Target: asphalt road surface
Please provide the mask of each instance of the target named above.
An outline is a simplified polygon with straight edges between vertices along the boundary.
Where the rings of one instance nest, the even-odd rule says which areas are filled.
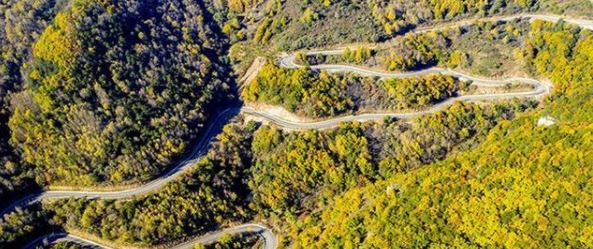
[[[275,249],[278,245],[278,241],[276,237],[270,229],[264,226],[257,224],[244,224],[208,234],[169,248],[172,249],[193,249],[196,244],[208,244],[216,242],[225,234],[233,235],[245,233],[251,233],[261,237],[264,242],[264,249]],[[35,249],[40,246],[46,246],[53,243],[64,242],[68,242],[87,247],[105,249],[111,249],[113,248],[78,236],[65,233],[55,233],[38,238],[30,242],[22,248],[27,249]]]

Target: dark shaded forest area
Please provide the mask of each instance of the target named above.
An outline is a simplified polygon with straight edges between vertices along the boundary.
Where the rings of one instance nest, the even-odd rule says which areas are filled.
[[[10,95],[10,106],[5,102],[4,121],[9,117],[8,126],[3,122],[3,144],[10,140],[12,151],[8,151],[2,166],[2,176],[16,181],[6,181],[4,189],[13,190],[18,178],[34,179],[37,184],[96,186],[143,182],[159,174],[188,149],[214,110],[214,102],[228,102],[227,93],[231,86],[230,73],[219,55],[224,54],[226,38],[219,36],[213,23],[204,22],[210,15],[202,9],[204,4],[190,1],[159,3],[158,1],[113,1],[111,2],[75,1],[66,10],[57,14],[49,26],[47,22],[53,18],[33,15],[39,19],[37,24],[20,24],[35,30],[30,38],[14,41],[22,51],[4,60],[7,68],[11,70],[10,78],[2,82],[6,93],[22,89],[22,91]],[[14,20],[4,19],[7,39],[15,35],[11,25]],[[51,14],[46,6],[40,13]],[[20,63],[30,63],[19,71]],[[10,145],[1,148],[11,150]],[[16,10],[23,8],[14,4]],[[8,152],[17,152],[13,157]],[[25,83],[19,86],[19,79]]]

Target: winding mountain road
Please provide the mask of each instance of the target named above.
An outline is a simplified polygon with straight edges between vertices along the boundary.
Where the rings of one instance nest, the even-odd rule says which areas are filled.
[[[112,249],[112,248],[100,244],[93,241],[89,240],[73,235],[65,233],[55,233],[40,237],[30,242],[23,247],[25,249],[35,249],[41,246],[46,246],[55,243],[64,242],[68,242],[87,247],[94,248]]]
[[[466,80],[471,80],[474,84],[492,86],[503,85],[510,82],[524,82],[536,86],[533,91],[497,94],[469,95],[452,98],[423,111],[406,113],[388,113],[366,114],[336,118],[318,122],[302,123],[289,121],[277,116],[247,107],[228,109],[219,114],[217,118],[211,123],[194,148],[188,155],[165,174],[142,186],[121,191],[105,192],[81,191],[47,191],[30,195],[17,201],[0,212],[0,217],[18,208],[47,199],[82,198],[121,199],[147,194],[158,190],[187,171],[207,150],[210,142],[227,122],[232,117],[241,113],[260,117],[283,127],[294,129],[320,129],[334,126],[342,122],[375,120],[387,117],[393,117],[405,119],[436,112],[456,101],[470,101],[519,97],[536,97],[548,94],[550,90],[550,85],[534,79],[520,78],[511,78],[499,80],[483,79],[446,69],[438,68],[432,68],[420,71],[401,73],[386,73],[352,66],[340,65],[317,65],[310,68],[314,70],[326,70],[330,72],[352,72],[364,75],[386,78],[398,78],[411,77],[437,73],[450,75]],[[246,224],[214,232],[191,241],[172,247],[176,249],[192,248],[196,243],[211,243],[216,241],[224,234],[236,234],[249,232],[256,233],[264,239],[264,248],[273,249],[277,247],[278,241],[271,229],[259,224]],[[31,241],[25,248],[31,248],[61,241],[66,241],[98,248],[110,248],[97,242],[64,233],[52,234]],[[586,29],[593,29],[593,21],[569,19],[557,16],[525,14],[507,17],[491,18],[489,20],[499,20],[503,21],[521,18],[537,19],[555,22],[561,19]],[[295,63],[295,55],[291,55],[280,58],[279,64],[288,68],[298,68],[303,67]],[[307,54],[341,54],[343,50],[332,50],[328,51],[312,52]],[[419,29],[412,32],[425,32],[438,29],[438,27],[429,29]]]
[[[206,153],[210,141],[221,129],[228,120],[240,112],[239,108],[228,109],[220,113],[217,118],[213,121],[202,135],[202,139],[197,143],[192,151],[183,159],[172,167],[167,173],[148,183],[139,187],[120,191],[104,192],[82,191],[47,191],[30,195],[22,198],[0,212],[0,217],[8,213],[15,208],[24,206],[38,202],[44,199],[84,198],[118,199],[122,199],[145,194],[158,190],[172,180],[177,178],[189,169],[193,165],[195,164],[200,156]]]
[[[504,16],[500,16],[480,18],[468,19],[456,22],[441,25],[434,27],[424,27],[418,28],[405,34],[424,33],[434,31],[441,30],[449,28],[466,26],[481,21],[493,21],[491,22],[501,21],[506,22],[518,19],[528,19],[531,21],[537,20],[541,20],[551,22],[557,22],[561,20],[565,21],[567,23],[578,26],[584,29],[593,29],[593,20],[588,20],[576,19],[550,14],[515,14],[517,15]]]
[[[464,95],[452,98],[433,106],[428,110],[410,113],[404,113],[366,114],[358,116],[352,116],[339,118],[320,122],[321,124],[330,123],[334,120],[340,122],[358,120],[357,118],[364,120],[372,119],[378,115],[401,118],[409,118],[428,113],[432,113],[441,110],[446,106],[456,101],[472,101],[519,97],[537,97],[549,94],[551,88],[551,84],[530,78],[516,77],[501,79],[489,79],[476,77],[449,69],[435,67],[417,71],[409,72],[395,73],[383,72],[350,65],[328,64],[308,66],[311,70],[322,70],[335,73],[344,72],[350,72],[365,76],[370,76],[384,78],[404,78],[415,77],[433,74],[439,74],[450,75],[461,80],[472,81],[471,85],[491,87],[500,86],[505,86],[506,84],[520,82],[533,85],[535,89],[531,91],[507,93],[488,94],[468,95]],[[288,55],[280,58],[279,64],[286,68],[304,68],[305,66],[296,63],[296,55]],[[332,55],[341,54],[344,50],[330,50],[328,51],[320,51],[307,53],[307,55]],[[273,119],[273,117],[264,117],[268,119]],[[321,128],[316,126],[310,128]]]
[[[275,249],[278,245],[278,241],[276,237],[270,229],[264,226],[257,224],[244,224],[205,235],[184,243],[169,248],[172,249],[194,249],[196,244],[208,244],[216,242],[225,234],[233,235],[245,233],[251,233],[261,237],[264,242],[263,249]],[[92,248],[111,249],[113,248],[100,243],[77,236],[66,233],[56,233],[37,238],[23,247],[25,249],[35,249],[40,246],[46,246],[53,243],[64,242],[68,242]]]

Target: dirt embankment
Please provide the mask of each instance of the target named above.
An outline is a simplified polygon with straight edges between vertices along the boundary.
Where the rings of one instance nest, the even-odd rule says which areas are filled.
[[[262,67],[266,64],[266,59],[262,57],[257,57],[253,62],[252,64],[247,70],[243,76],[239,81],[240,85],[240,89],[242,89],[257,77],[258,73]]]

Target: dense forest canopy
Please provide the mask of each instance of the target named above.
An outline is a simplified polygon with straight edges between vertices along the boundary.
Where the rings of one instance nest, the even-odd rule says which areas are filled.
[[[387,247],[411,247],[442,246],[449,247],[590,247],[593,240],[590,232],[591,190],[592,135],[591,115],[587,113],[592,104],[590,96],[593,86],[593,52],[593,33],[567,25],[537,21],[532,24],[527,47],[522,51],[526,61],[539,72],[552,78],[558,90],[544,111],[510,121],[502,122],[477,149],[421,169],[398,175],[384,182],[364,188],[354,189],[336,200],[333,206],[320,215],[320,224],[316,220],[302,226],[307,228],[300,233],[295,248]],[[543,114],[551,114],[561,123],[548,127],[536,125],[536,120]]]
[[[336,200],[333,206],[321,214],[320,219],[302,225],[308,228],[300,233],[296,248],[342,248],[346,246],[381,247],[385,246],[408,247],[442,246],[447,247],[543,247],[548,248],[567,247],[590,247],[591,235],[588,231],[591,206],[590,195],[591,154],[587,152],[593,148],[590,142],[591,124],[568,123],[549,128],[537,128],[533,122],[533,115],[514,123],[505,122],[476,150],[421,170],[399,175],[388,181],[361,189],[353,189]]]
[[[545,1],[497,1],[489,5],[474,1],[303,1],[230,0],[196,3],[189,1],[170,3],[119,1],[114,2],[33,0],[13,1],[5,0],[2,11],[0,39],[8,46],[3,46],[2,61],[2,108],[0,112],[0,128],[2,193],[23,184],[20,178],[35,179],[38,184],[75,182],[84,185],[110,184],[143,181],[159,173],[188,148],[190,142],[207,120],[206,110],[212,96],[232,83],[223,65],[227,36],[232,44],[256,43],[260,46],[277,45],[284,50],[349,41],[375,41],[397,35],[409,28],[468,17],[513,13],[519,11],[540,11],[581,16],[591,10],[590,1],[570,1],[560,4],[552,4]],[[331,100],[331,107],[313,103],[305,105],[306,112],[313,116],[334,115],[347,112],[349,108],[368,108],[359,100],[365,98],[336,97],[335,84],[330,84],[319,92],[330,91],[326,96],[308,101]],[[446,63],[463,64],[464,55],[454,50]],[[373,102],[385,109],[401,109],[403,104]],[[347,89],[348,92],[375,90],[383,88],[356,89]],[[353,18],[361,20],[356,27],[349,25]],[[9,92],[13,93],[11,105],[6,97]],[[392,65],[395,60],[385,59],[385,64]],[[422,107],[404,104],[405,109]],[[413,68],[415,64],[401,64]],[[151,123],[147,127],[138,123]],[[342,80],[341,85],[352,81]],[[13,121],[8,128],[10,115]],[[41,175],[40,169],[48,170]]]
[[[291,236],[298,232],[299,217],[311,215],[319,208],[330,204],[333,197],[350,188],[361,187],[383,179],[388,179],[398,173],[421,167],[477,145],[499,121],[511,119],[519,112],[528,110],[532,107],[520,104],[484,106],[458,103],[443,112],[420,118],[411,123],[391,121],[380,124],[345,123],[334,129],[326,131],[285,132],[269,126],[260,126],[253,122],[235,122],[225,127],[206,157],[198,162],[182,179],[170,183],[157,193],[122,201],[73,199],[48,202],[34,211],[12,213],[4,223],[0,222],[0,241],[7,243],[19,242],[25,234],[38,233],[42,230],[63,228],[121,244],[146,246],[171,243],[223,227],[261,217],[265,217],[279,226],[286,226]],[[36,223],[46,224],[40,228]]]
[[[513,100],[499,103],[456,103],[439,112],[409,120],[387,119],[370,123],[344,123],[327,130],[289,131],[236,118],[222,130],[209,150],[183,175],[156,192],[123,200],[77,199],[52,200],[17,209],[0,218],[0,247],[14,248],[37,236],[53,232],[71,232],[126,246],[168,246],[217,230],[249,222],[268,224],[279,237],[281,248],[489,247],[593,247],[591,193],[593,113],[593,32],[568,24],[521,20],[504,23],[485,22],[461,28],[401,37],[407,30],[470,18],[530,12],[592,17],[593,2],[586,0],[498,0],[492,1],[440,0],[312,0],[298,1],[264,0],[165,1],[149,0],[22,0],[0,0],[0,177],[0,199],[33,183],[43,186],[117,186],[151,180],[187,152],[215,111],[237,98],[231,64],[284,51],[352,42],[373,42],[391,39],[384,50],[360,46],[335,58],[299,58],[306,63],[344,62],[376,66],[392,70],[410,70],[439,65],[493,77],[514,73],[549,79],[554,85],[552,95],[539,101]],[[280,105],[299,114],[322,117],[365,111],[421,109],[465,90],[460,80],[441,75],[385,80],[349,75],[317,73],[307,69],[289,70],[269,62],[241,94],[245,100]],[[196,248],[237,248],[262,245],[259,237],[244,234],[236,237],[225,235],[220,241]],[[244,59],[226,55],[233,50],[244,50]],[[547,116],[554,122],[548,126],[540,126],[537,120]],[[51,248],[71,248],[72,244],[60,243]]]
[[[432,75],[399,79],[382,79],[352,75],[329,74],[326,70],[318,73],[305,68],[299,69],[286,69],[273,64],[266,64],[252,82],[248,82],[242,93],[243,98],[247,103],[252,102],[279,105],[296,114],[314,117],[326,117],[358,112],[385,111],[423,109],[454,96],[465,86],[460,80],[451,76],[434,74]]]
[[[158,1],[81,1],[74,1],[67,10],[59,13],[33,46],[33,58],[27,73],[25,90],[11,97],[12,114],[9,124],[12,134],[11,141],[20,155],[24,164],[33,165],[40,172],[35,179],[40,183],[91,185],[109,183],[136,182],[146,180],[160,172],[189,147],[189,143],[203,127],[210,113],[207,111],[215,96],[224,96],[216,100],[224,100],[225,70],[216,54],[222,51],[223,42],[204,20],[208,17],[197,2],[181,1],[162,3]]]
[[[11,134],[8,124],[10,113],[9,101],[10,95],[22,90],[25,75],[28,70],[24,66],[31,60],[31,47],[45,29],[52,21],[57,12],[64,8],[66,1],[32,0],[17,1],[11,0],[6,0],[0,2],[0,84],[0,196],[6,196],[12,192],[26,189],[34,184],[27,172],[25,167],[21,166],[18,155],[9,142]]]

